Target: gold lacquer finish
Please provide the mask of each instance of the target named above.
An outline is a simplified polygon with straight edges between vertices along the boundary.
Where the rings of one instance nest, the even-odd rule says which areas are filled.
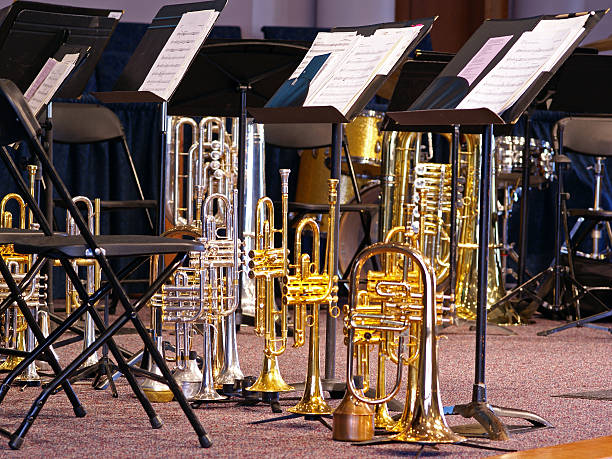
[[[345,329],[347,336],[347,391],[362,403],[379,404],[387,402],[399,392],[404,364],[410,368],[414,363],[413,378],[409,377],[407,395],[406,408],[398,424],[392,430],[400,430],[391,439],[399,441],[433,443],[453,443],[463,441],[463,437],[456,435],[447,425],[444,417],[438,387],[437,348],[435,328],[443,308],[437,305],[441,298],[436,297],[436,282],[433,270],[425,258],[419,251],[404,244],[390,243],[379,243],[367,248],[358,255],[351,273],[350,300],[345,321]],[[368,345],[384,343],[389,347],[385,352],[391,356],[391,348],[395,351],[392,361],[397,364],[396,380],[392,390],[383,396],[372,398],[364,396],[354,383],[354,361],[357,354],[358,371],[364,371],[360,367],[360,358],[355,349]],[[366,261],[377,256],[383,263],[383,272],[369,272],[364,281],[361,272]],[[367,380],[368,374],[362,374]],[[365,283],[366,289],[360,287]]]
[[[310,327],[308,367],[304,393],[298,404],[288,410],[296,414],[313,415],[331,414],[333,410],[324,399],[320,377],[319,354],[319,309],[321,303],[326,303],[330,311],[337,310],[338,277],[333,273],[335,248],[334,243],[335,211],[337,203],[337,179],[329,179],[329,230],[327,238],[325,267],[322,273],[320,269],[319,259],[320,247],[319,243],[320,237],[319,226],[313,218],[305,218],[301,220],[296,229],[295,243],[295,264],[290,266],[295,272],[284,279],[283,294],[283,304],[295,306],[294,347],[304,346],[305,327]],[[302,253],[301,245],[302,235],[306,229],[310,229],[313,237],[312,262],[310,255]],[[311,308],[311,314],[307,315],[309,304]]]
[[[2,316],[2,330],[3,346],[9,349],[14,349],[22,351],[32,351],[36,345],[34,334],[27,324],[21,312],[15,303],[11,303]],[[9,193],[0,202],[0,228],[12,228],[14,224],[18,224],[17,228],[24,229],[34,229],[32,214],[26,219],[27,207],[24,200],[19,194]],[[34,317],[42,321],[49,319],[44,309],[46,298],[46,276],[38,273],[27,287],[22,290],[22,297]],[[0,246],[0,254],[11,272],[14,280],[19,284],[23,279],[36,259],[36,256],[16,253],[12,244]],[[41,382],[36,366],[33,362],[15,381],[20,384],[37,385]],[[0,365],[0,371],[11,371],[24,359],[20,357],[10,356]],[[4,300],[11,293],[4,279],[0,279],[0,301]],[[34,185],[37,166],[27,166],[30,177],[30,192],[34,197]],[[12,200],[16,203],[19,215],[16,219],[6,207]],[[42,329],[49,323],[41,322]]]
[[[429,138],[429,153],[422,157],[423,134],[409,132],[387,132],[383,144],[383,156],[386,160],[383,169],[382,185],[383,189],[383,202],[380,226],[382,240],[392,228],[406,225],[411,217],[401,210],[408,204],[416,204],[425,218],[422,226],[419,249],[434,268],[439,287],[446,283],[448,271],[451,185],[450,181],[452,177],[450,165],[427,162],[433,157],[432,137]],[[480,136],[464,134],[461,138],[459,153],[459,184],[457,233],[459,239],[457,260],[456,313],[459,318],[470,319],[475,318],[476,292],[476,283],[473,276],[477,272],[476,261],[478,214],[478,197],[480,158]],[[492,304],[503,296],[503,285],[501,279],[501,255],[497,229],[494,227],[490,234],[488,304]],[[450,146],[452,139],[449,134],[441,134]],[[490,205],[493,213],[496,207],[495,202]]]
[[[264,197],[258,200],[256,211],[256,239],[255,249],[249,253],[249,277],[256,279],[256,291],[255,334],[264,337],[264,359],[262,372],[256,382],[246,390],[262,392],[284,392],[293,390],[293,387],[285,383],[279,371],[277,357],[285,351],[287,342],[287,305],[281,302],[280,310],[276,309],[274,298],[274,279],[279,278],[283,279],[287,277],[287,229],[288,207],[288,179],[290,170],[281,168],[282,224],[281,230],[274,227],[274,207],[270,198]],[[275,247],[274,234],[281,233],[282,244],[280,248]],[[280,337],[277,337],[275,323],[278,317],[281,329]]]

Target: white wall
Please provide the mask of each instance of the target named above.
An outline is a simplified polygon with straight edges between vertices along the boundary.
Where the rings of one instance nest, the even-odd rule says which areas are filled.
[[[228,0],[226,7],[217,21],[218,25],[237,25],[241,27],[243,38],[262,38],[261,27],[265,25],[275,26],[312,26],[325,27],[361,25],[394,20],[395,0]],[[121,9],[125,11],[122,21],[149,23],[161,7],[167,4],[188,2],[190,0],[41,0],[48,3],[108,9]],[[11,4],[11,0],[0,0],[0,8]]]
[[[227,5],[217,21],[218,25],[236,25],[241,26],[243,37],[252,38],[262,37],[261,27],[265,25],[294,26],[315,26],[315,5],[317,0],[228,0]],[[47,3],[106,9],[116,9],[125,11],[122,21],[133,22],[149,23],[161,7],[168,4],[186,3],[190,0],[41,0]],[[11,0],[0,0],[0,8],[12,4]]]
[[[395,15],[395,0],[318,0],[316,7],[316,26],[321,27],[351,26],[355,26],[394,21]]]
[[[510,8],[512,17],[517,18],[526,17],[544,14],[555,14],[576,12],[605,9],[612,7],[612,0],[510,0],[511,5]],[[608,13],[593,29],[583,42],[584,44],[605,38],[612,35],[612,13]]]

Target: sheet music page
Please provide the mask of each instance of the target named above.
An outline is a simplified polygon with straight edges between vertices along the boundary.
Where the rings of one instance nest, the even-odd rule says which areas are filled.
[[[549,63],[544,67],[544,71],[549,71],[562,56],[584,31],[584,26],[590,15],[585,14],[570,18],[543,20],[539,22],[533,30],[533,32],[546,33],[553,34],[557,32],[564,34],[564,39],[559,45],[556,53],[551,58]]]
[[[138,91],[149,91],[163,98],[164,100],[168,100],[180,82],[185,72],[204,41],[217,18],[219,13],[213,10],[205,10],[184,13],[172,34],[164,46]]]
[[[398,28],[380,29],[370,36],[357,36],[354,45],[348,49],[345,57],[334,70],[332,77],[328,79],[324,86],[316,87],[317,91],[310,92],[303,105],[308,106],[332,106],[338,109],[343,115],[349,109],[376,75],[388,73],[420,31],[420,27],[408,27],[406,28]]]
[[[520,37],[502,59],[472,90],[458,105],[457,109],[480,108],[487,108],[499,114],[512,105],[534,81],[541,72],[549,70],[560,57],[559,48],[567,49],[573,41],[566,45],[569,31],[578,32],[573,22],[570,27],[564,27],[560,24],[556,27],[548,25],[540,29],[526,32]]]
[[[355,31],[347,32],[319,32],[315,38],[310,48],[294,72],[289,78],[290,80],[298,77],[310,62],[313,57],[325,54],[331,54],[330,58],[336,59],[347,50],[354,41],[357,35]],[[329,58],[326,65],[329,61]]]
[[[388,75],[411,43],[415,40],[422,29],[423,25],[416,25],[416,26],[396,28],[384,28],[376,30],[374,36],[384,42],[383,48],[389,49],[377,72],[380,75]]]
[[[487,40],[483,47],[478,51],[461,71],[457,76],[465,78],[468,82],[470,86],[472,83],[480,74],[512,37],[512,35],[505,36],[493,37]]]
[[[50,57],[25,93],[24,96],[33,114],[37,114],[52,98],[63,82],[73,69],[78,59],[79,54],[66,54],[60,62]]]
[[[380,61],[380,55],[382,51],[370,37],[358,36],[349,56],[334,70],[333,77],[328,80],[324,87],[318,88],[318,91],[310,91],[303,105],[308,106],[334,106],[342,113],[346,105],[353,97],[373,76],[376,68]]]

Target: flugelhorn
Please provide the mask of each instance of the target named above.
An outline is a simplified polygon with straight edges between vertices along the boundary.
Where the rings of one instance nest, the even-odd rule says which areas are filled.
[[[439,317],[436,296],[436,280],[431,266],[419,251],[401,244],[389,243],[378,243],[364,250],[358,255],[351,272],[349,308],[345,322],[347,330],[347,392],[362,403],[378,404],[386,402],[396,395],[400,388],[404,366],[419,360],[417,365],[416,400],[407,399],[406,408],[399,422],[401,431],[389,438],[398,441],[432,443],[453,443],[463,441],[463,437],[456,435],[448,426],[443,414],[438,385],[436,326]],[[382,397],[370,398],[363,395],[354,384],[354,370],[355,348],[358,343],[367,345],[373,338],[388,334],[398,335],[396,358],[397,368],[395,383],[392,390]],[[396,258],[391,268],[387,268],[387,276],[368,280],[366,291],[359,287],[363,267],[367,260],[375,256]],[[359,308],[364,301],[368,302],[368,308]],[[395,269],[401,264],[402,270]],[[366,379],[369,374],[362,374]],[[412,393],[409,389],[407,397]]]
[[[280,311],[276,308],[274,296],[274,279],[283,279],[287,277],[287,264],[288,252],[287,248],[288,210],[288,179],[290,170],[281,168],[282,225],[280,229],[275,228],[273,203],[269,197],[263,197],[258,200],[256,211],[256,237],[255,244],[256,248],[249,253],[249,276],[256,279],[256,293],[255,334],[264,337],[264,358],[262,371],[258,379],[246,390],[260,392],[284,392],[293,390],[293,387],[285,383],[279,371],[277,357],[285,351],[287,342],[287,305],[281,302]],[[274,235],[281,232],[282,246],[276,248]],[[277,317],[280,323],[281,333],[277,338],[275,324]]]
[[[322,272],[319,261],[320,247],[320,230],[316,221],[309,217],[302,219],[296,229],[294,258],[295,264],[289,267],[294,269],[294,274],[284,277],[282,304],[295,306],[294,337],[294,347],[302,346],[305,341],[304,337],[306,327],[310,327],[308,367],[304,393],[298,404],[287,411],[298,414],[311,415],[331,414],[333,410],[324,399],[320,376],[319,355],[319,312],[320,304],[327,304],[330,311],[337,308],[338,277],[334,272],[334,232],[335,210],[337,203],[337,179],[329,179],[329,220],[324,268]],[[312,251],[312,262],[310,256],[302,251],[302,234],[309,228],[313,238]],[[310,304],[311,310],[310,316],[307,309]]]

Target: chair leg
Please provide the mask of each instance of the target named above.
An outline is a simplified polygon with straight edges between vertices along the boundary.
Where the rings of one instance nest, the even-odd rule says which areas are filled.
[[[137,316],[123,288],[103,252],[97,245],[86,223],[73,202],[65,185],[61,180],[54,166],[47,157],[44,149],[36,138],[29,138],[28,143],[34,153],[38,158],[43,166],[43,170],[51,180],[59,196],[64,202],[75,222],[85,242],[93,253],[109,283],[117,294],[126,314],[129,314],[134,325],[145,345],[158,365],[170,388],[196,433],[202,447],[211,447],[211,441],[171,374],[163,358],[156,349],[146,329]],[[156,284],[155,290],[162,285],[154,282],[151,288]],[[163,271],[169,276],[172,271]],[[184,259],[188,254],[183,254]]]
[[[106,341],[108,348],[115,358],[121,371],[126,378],[130,386],[146,413],[153,428],[157,429],[162,427],[163,423],[152,407],[151,403],[142,390],[135,378],[114,340],[111,335]],[[68,274],[80,298],[86,303],[90,303],[89,298],[84,287],[79,281],[75,271]],[[89,310],[89,312],[101,335],[106,331],[104,323],[93,305]]]
[[[75,322],[89,310],[89,304],[83,304],[62,322],[43,340],[39,340],[38,345],[14,370],[7,375],[0,386],[0,402],[1,404],[13,380],[30,364],[36,360],[41,353],[72,327]],[[133,273],[140,265],[143,261],[135,260],[123,269],[119,274],[121,280]],[[94,303],[108,293],[110,289],[110,284],[105,284],[93,295],[89,299]],[[66,260],[62,260],[65,270],[72,270],[72,266]]]
[[[17,304],[27,323],[33,332],[36,338],[40,343],[46,340],[30,310],[20,293],[20,291],[8,268],[4,259],[0,256],[0,272],[8,286],[13,296],[15,296]],[[63,381],[62,386],[73,407],[74,412],[77,417],[83,417],[86,413],[71,385],[68,381]],[[44,353],[51,367],[55,374],[59,374],[63,371],[51,350],[46,345]],[[6,380],[0,387],[0,400],[4,398],[10,387],[10,383],[6,385]],[[14,371],[15,377],[28,367],[29,363],[26,365],[18,365]]]

